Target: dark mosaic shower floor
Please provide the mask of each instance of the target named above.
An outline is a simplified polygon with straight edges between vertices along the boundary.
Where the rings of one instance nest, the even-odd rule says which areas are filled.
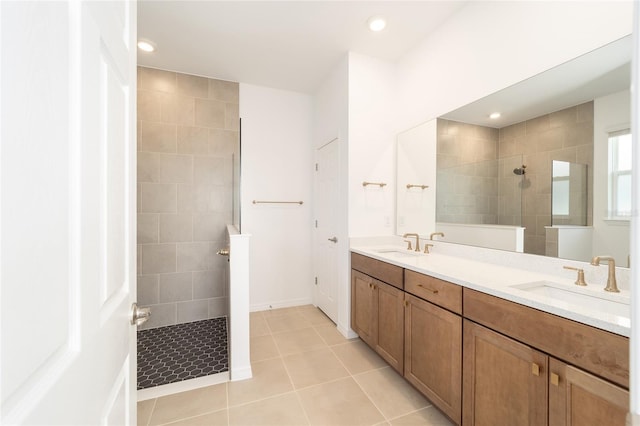
[[[228,371],[227,328],[226,317],[212,319],[145,330],[137,331],[137,357],[138,363],[137,368],[138,390]]]

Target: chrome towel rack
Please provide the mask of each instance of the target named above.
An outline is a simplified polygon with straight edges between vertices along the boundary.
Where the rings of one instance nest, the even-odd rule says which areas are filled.
[[[257,200],[253,200],[252,204],[297,204],[302,205],[304,201],[275,201]]]
[[[406,187],[407,189],[416,188],[421,188],[423,190],[427,188],[429,188],[429,186],[427,185],[411,184],[407,184]]]

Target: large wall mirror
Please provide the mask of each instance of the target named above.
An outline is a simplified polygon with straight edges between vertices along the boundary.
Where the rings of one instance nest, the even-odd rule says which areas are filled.
[[[627,266],[629,257],[630,175],[630,83],[632,40],[629,36],[402,133],[398,137],[397,190],[397,233],[418,232],[426,238],[433,232],[444,232],[443,241],[586,261],[595,255],[613,255],[618,266]]]

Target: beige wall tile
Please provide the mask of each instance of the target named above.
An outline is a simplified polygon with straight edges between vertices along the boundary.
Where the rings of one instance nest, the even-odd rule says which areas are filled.
[[[159,219],[157,214],[137,214],[137,244],[158,243],[159,241],[159,226],[158,228]]]
[[[593,122],[583,122],[573,126],[567,127],[567,136],[565,142],[564,147],[571,147],[579,145],[593,145]]]
[[[176,153],[177,145],[177,130],[176,125],[170,124],[151,122],[141,121],[141,133],[140,150],[142,151]]]
[[[158,425],[167,423],[182,419],[227,408],[227,397],[226,384],[220,384],[186,392],[169,395],[158,399],[153,411],[150,424],[153,425]]]
[[[528,120],[525,122],[526,134],[529,135],[535,133],[539,133],[548,130],[550,127],[549,114],[545,115]]]
[[[183,273],[179,273],[163,274],[159,275],[159,299],[160,303],[166,303],[191,300],[193,299],[192,282],[192,276],[191,272],[187,272]],[[180,310],[178,310],[178,316],[180,316]]]
[[[239,103],[239,84],[235,82],[226,81],[214,79],[209,79],[209,98],[225,102]]]
[[[199,213],[218,211],[224,211],[223,199],[221,201],[223,188],[217,185],[207,184],[198,184],[193,186],[192,191],[192,207],[194,212],[201,212]]]
[[[239,130],[239,105],[234,103],[225,103],[225,128],[232,130]]]
[[[176,73],[157,69],[142,67],[138,67],[138,76],[137,74],[138,89],[149,90],[171,93],[175,92],[176,88]]]
[[[577,123],[578,117],[577,107],[572,107],[557,111],[549,114],[549,122],[551,128],[558,127],[564,127],[571,126]]]
[[[159,226],[159,234],[160,242],[192,242],[192,231],[193,227],[192,222],[192,215],[188,214],[164,214],[160,215]]]
[[[213,157],[200,157],[196,156],[194,159],[193,173],[194,185],[222,185],[229,182],[225,179],[226,175],[224,166],[225,160],[221,158]]]
[[[593,122],[594,118],[594,102],[590,101],[577,106],[577,110],[578,122]]]
[[[208,133],[209,154],[220,157],[231,157],[232,153],[234,153],[239,141],[239,133],[237,130],[215,129],[211,129]]]
[[[213,100],[195,99],[195,126],[202,126],[214,128],[225,128],[225,103]]]
[[[200,299],[222,297],[226,295],[225,270],[221,268],[208,271],[199,271],[193,272],[194,276],[194,281],[193,285],[194,289],[194,299]]]
[[[208,98],[208,93],[209,79],[202,77],[193,75],[178,73],[177,76],[177,92],[189,97],[196,98]]]
[[[137,94],[137,119],[145,121],[161,121],[161,106],[162,94],[154,91],[139,90]]]
[[[159,182],[160,178],[160,159],[158,153],[146,152],[139,152],[137,157],[137,182]]]
[[[193,180],[193,156],[187,155],[165,154],[161,154],[159,157],[159,176],[160,182],[167,183],[191,183]]]
[[[209,318],[216,318],[224,316],[228,316],[229,312],[228,301],[228,297],[222,297],[216,298],[208,299],[209,305]]]
[[[194,221],[193,226],[193,241],[219,241],[224,239],[226,234],[226,224],[229,223],[230,217],[221,213],[211,212],[213,213],[201,214],[196,214],[192,217]]]
[[[142,183],[140,186],[140,202],[138,211],[142,213],[175,213],[177,208],[177,189],[175,184],[166,184]]]
[[[177,316],[176,303],[171,303],[167,304],[158,304],[150,305],[152,313],[148,321],[142,324],[138,329],[146,329],[159,327],[176,324]]]
[[[203,127],[183,126],[178,126],[177,133],[177,149],[178,153],[188,154],[207,155],[209,154],[209,130]]]
[[[212,266],[212,258],[215,254],[212,250],[210,244],[206,243],[178,243],[177,248],[177,267],[178,272],[187,271],[195,271],[210,270]]]
[[[193,193],[193,186],[190,184],[177,184],[177,212],[193,212],[193,202],[194,198]]]
[[[177,317],[178,323],[197,321],[206,319],[209,317],[208,313],[208,309],[209,305],[207,300],[192,300],[194,301],[180,302],[177,305]]]
[[[159,277],[156,273],[152,275],[137,275],[137,303],[141,306],[145,306],[159,303]]]
[[[195,118],[195,102],[193,98],[176,94],[163,94],[161,105],[161,120],[166,123],[178,124],[179,125],[193,126]]]
[[[176,244],[147,244],[142,246],[142,274],[150,274],[176,272]]]

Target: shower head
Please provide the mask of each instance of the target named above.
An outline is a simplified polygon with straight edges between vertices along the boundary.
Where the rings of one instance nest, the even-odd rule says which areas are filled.
[[[513,171],[514,174],[517,175],[523,175],[526,173],[525,168],[526,170],[526,165],[522,165],[522,167],[516,168]]]

